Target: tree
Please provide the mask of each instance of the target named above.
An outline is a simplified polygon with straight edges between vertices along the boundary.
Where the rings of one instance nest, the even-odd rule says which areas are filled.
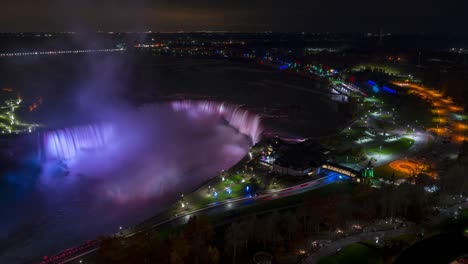
[[[209,261],[205,263],[215,264],[219,263],[220,257],[219,250],[215,247],[210,245],[207,249],[208,253],[208,258],[206,259]]]
[[[267,234],[268,242],[269,240],[271,246],[276,245],[281,242],[282,239],[279,228],[279,224],[281,220],[281,218],[278,212],[279,211],[274,210],[271,214],[265,216],[266,220],[265,224],[268,231]]]
[[[258,224],[258,220],[256,214],[251,214],[242,220],[244,223],[244,227],[247,234],[247,247],[249,243],[249,242],[254,240],[255,238],[255,230]]]
[[[238,255],[238,249],[244,244],[246,244],[247,236],[245,232],[245,230],[241,224],[235,222],[230,225],[226,231],[225,236],[225,248],[227,253],[231,256],[232,256],[232,262],[235,263]]]
[[[258,182],[256,178],[252,177],[249,182],[250,182],[251,193],[254,194],[258,191],[259,187],[259,186]]]
[[[356,208],[354,204],[353,202],[352,204],[351,197],[348,196],[350,195],[340,194],[337,199],[339,202],[335,205],[335,209],[337,217],[337,226],[341,228],[346,228],[347,224],[352,221],[356,219],[354,217]]]
[[[125,259],[126,255],[124,251],[123,244],[123,240],[117,237],[102,237],[98,240],[100,240],[100,244],[98,252],[99,254],[99,258],[102,263],[125,263]]]
[[[288,211],[287,213],[283,215],[282,220],[284,232],[286,235],[286,245],[290,245],[290,248],[294,248],[295,246],[299,245],[303,246],[304,241],[304,237],[302,231],[303,227],[301,223],[298,219],[296,215],[290,212],[292,211]]]
[[[189,220],[182,234],[185,238],[190,246],[190,255],[193,259],[195,263],[199,263],[201,259],[206,259],[208,254],[207,249],[213,240],[215,233],[213,227],[207,218],[199,217],[194,217]]]
[[[319,231],[320,221],[320,215],[319,215],[317,207],[314,207],[314,205],[310,203],[305,200],[303,204],[299,207],[297,213],[302,223],[303,232],[306,234],[310,234],[313,232],[317,232]]]
[[[338,203],[337,198],[335,195],[331,195],[326,198],[320,205],[319,209],[320,209],[321,222],[326,224],[328,226],[329,230],[333,230],[337,228],[338,226],[338,215],[336,209],[336,207]]]
[[[467,172],[468,166],[465,162],[460,162],[460,159],[455,162],[455,163],[447,172],[440,175],[441,185],[442,191],[448,194],[461,194],[467,191],[468,184],[468,180],[466,172]]]
[[[190,246],[189,242],[185,237],[184,235],[180,234],[178,235],[173,237],[170,241],[171,246],[170,257],[170,263],[173,264],[185,263],[185,258],[189,255],[190,251]]]
[[[264,250],[267,249],[267,244],[269,236],[269,234],[267,233],[271,232],[268,228],[266,224],[267,220],[265,216],[262,218],[261,218],[257,221],[258,225],[256,225],[255,232],[255,238],[256,242],[261,244]]]

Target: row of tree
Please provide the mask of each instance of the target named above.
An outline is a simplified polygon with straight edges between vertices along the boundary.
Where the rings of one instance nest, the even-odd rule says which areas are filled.
[[[102,238],[99,253],[100,263],[224,263],[228,262],[239,263],[250,260],[253,255],[259,251],[273,252],[276,258],[293,255],[299,250],[308,248],[306,241],[321,232],[350,229],[353,224],[365,224],[380,219],[404,218],[416,222],[422,221],[431,209],[433,196],[427,193],[419,185],[403,184],[397,187],[390,185],[377,189],[362,184],[354,187],[353,192],[332,192],[325,195],[312,194],[305,196],[303,203],[298,208],[270,212],[259,215],[254,214],[246,216],[218,229],[218,236],[209,220],[205,218],[193,218],[181,229],[163,237],[149,227],[129,238],[115,237]],[[229,261],[219,261],[222,259],[229,259]]]
[[[396,218],[405,219],[414,222],[422,222],[432,210],[433,199],[437,196],[427,193],[420,185],[404,184],[399,186],[387,185],[377,189],[362,184],[354,187],[353,192],[335,192],[324,195],[311,194],[305,197],[303,202],[298,208],[277,212],[277,211],[259,216],[251,215],[231,224],[226,230],[224,238],[224,247],[226,255],[235,263],[240,263],[250,257],[256,252],[263,251],[274,252],[273,255],[277,258],[294,254],[299,250],[309,248],[308,242],[320,233],[334,232],[338,229],[345,230],[350,230],[354,224],[366,225],[380,219],[392,219]]]
[[[194,217],[179,231],[174,231],[168,236],[163,236],[157,232],[150,226],[130,237],[106,237],[100,239],[100,246],[98,254],[98,259],[99,263],[162,263],[180,264],[185,263],[199,263],[214,264],[219,263],[220,257],[219,251],[214,244],[214,238],[215,234],[213,226],[208,219]]]

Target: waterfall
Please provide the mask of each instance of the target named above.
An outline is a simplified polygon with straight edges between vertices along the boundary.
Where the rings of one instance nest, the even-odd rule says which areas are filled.
[[[67,160],[76,156],[79,152],[92,150],[104,147],[109,143],[112,132],[112,128],[110,125],[98,124],[93,124],[91,125],[81,126],[50,131],[45,132],[43,136],[44,156],[46,160],[55,159]]]
[[[43,134],[43,157],[47,160],[52,160],[56,159],[63,160],[68,160],[74,158],[81,152],[86,151],[90,151],[107,147],[119,138],[117,134],[112,131],[116,130],[115,125],[103,124],[90,124],[90,125],[67,128],[52,131],[48,131]],[[218,115],[225,120],[230,126],[234,128],[240,133],[249,137],[253,144],[256,144],[260,139],[262,131],[260,116],[237,105],[208,101],[183,100],[170,102],[170,106],[173,111],[199,112]],[[156,105],[147,105],[139,110],[138,114],[148,114],[148,111],[154,111]]]
[[[171,102],[171,106],[176,111],[184,110],[189,111],[195,110],[212,114],[219,114],[233,127],[241,133],[248,136],[251,140],[253,144],[257,144],[260,139],[261,134],[263,130],[261,124],[260,116],[245,109],[240,106],[232,104],[215,102],[216,101],[196,100],[183,100],[181,101],[175,101]]]

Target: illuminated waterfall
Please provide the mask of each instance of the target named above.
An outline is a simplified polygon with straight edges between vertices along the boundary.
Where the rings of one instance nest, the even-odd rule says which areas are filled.
[[[259,142],[262,131],[260,116],[237,105],[202,100],[198,101],[192,100],[183,100],[181,101],[175,101],[171,103],[172,108],[176,111],[184,110],[189,111],[199,111],[212,114],[219,114],[233,127],[243,134],[248,136],[254,144]]]
[[[56,159],[67,160],[75,157],[80,152],[93,150],[104,147],[109,143],[112,133],[112,129],[111,125],[95,124],[94,125],[90,125],[68,128],[52,131],[45,132],[43,141],[44,147],[44,155],[47,160]]]
[[[53,159],[68,160],[74,158],[80,153],[86,151],[90,151],[109,147],[109,144],[117,144],[119,140],[118,132],[114,133],[115,125],[92,124],[90,125],[67,128],[45,132],[43,136],[43,157],[47,160],[55,160]],[[251,112],[236,105],[207,101],[199,101],[184,100],[170,102],[170,106],[173,111],[186,111],[189,113],[203,113],[219,115],[223,119],[240,133],[249,137],[253,144],[258,143],[262,131],[260,119],[258,115]],[[157,105],[148,105],[139,110],[138,114],[150,114]],[[125,133],[125,131],[119,131],[119,133]]]

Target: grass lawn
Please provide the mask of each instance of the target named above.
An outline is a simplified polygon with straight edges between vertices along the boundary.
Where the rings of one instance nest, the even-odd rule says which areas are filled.
[[[381,144],[382,148],[381,152],[380,149],[380,145],[375,145],[366,149],[368,154],[383,154],[387,155],[401,153],[407,150],[413,145],[415,141],[412,139],[406,138],[402,138],[400,139],[392,142],[388,142]]]
[[[223,182],[219,184],[214,187],[218,195],[217,197],[214,197],[214,195],[210,195],[209,197],[205,197],[195,202],[196,207],[202,207],[212,203],[218,201],[220,202],[228,199],[242,197],[246,195],[248,195],[246,190],[246,186],[251,184],[247,181],[244,183],[235,183],[231,185],[227,180],[226,184]],[[229,185],[230,187],[231,193],[229,193],[226,189]]]
[[[381,116],[380,114],[380,119],[385,120],[389,120],[393,118],[394,117],[390,114],[382,114]]]
[[[375,124],[377,128],[382,130],[389,131],[394,128],[394,125],[388,122],[389,121],[381,120],[375,120]]]
[[[228,199],[242,197],[248,194],[246,187],[251,185],[250,180],[245,180],[245,182],[241,182],[244,178],[242,174],[236,174],[232,175],[225,175],[225,180],[216,182],[212,181],[211,186],[210,192],[210,196],[206,196],[196,192],[191,194],[186,197],[186,200],[190,200],[192,208],[193,207],[199,208],[218,201],[223,201]],[[262,183],[258,177],[256,179],[258,186]],[[214,189],[218,196],[214,198]],[[230,194],[228,191],[229,188]],[[201,192],[200,190],[197,192]]]
[[[395,172],[395,180],[403,178],[407,178],[406,177],[405,173],[397,171],[395,171],[391,168],[389,164],[385,164],[374,168],[374,177],[378,178],[382,178],[386,180],[391,180],[393,172],[394,174]]]
[[[320,259],[318,263],[321,264],[354,264],[352,263],[361,264],[374,264],[383,263],[382,259],[376,250],[370,248],[360,243],[355,243],[357,244],[352,244],[345,247],[339,252],[337,254]]]

